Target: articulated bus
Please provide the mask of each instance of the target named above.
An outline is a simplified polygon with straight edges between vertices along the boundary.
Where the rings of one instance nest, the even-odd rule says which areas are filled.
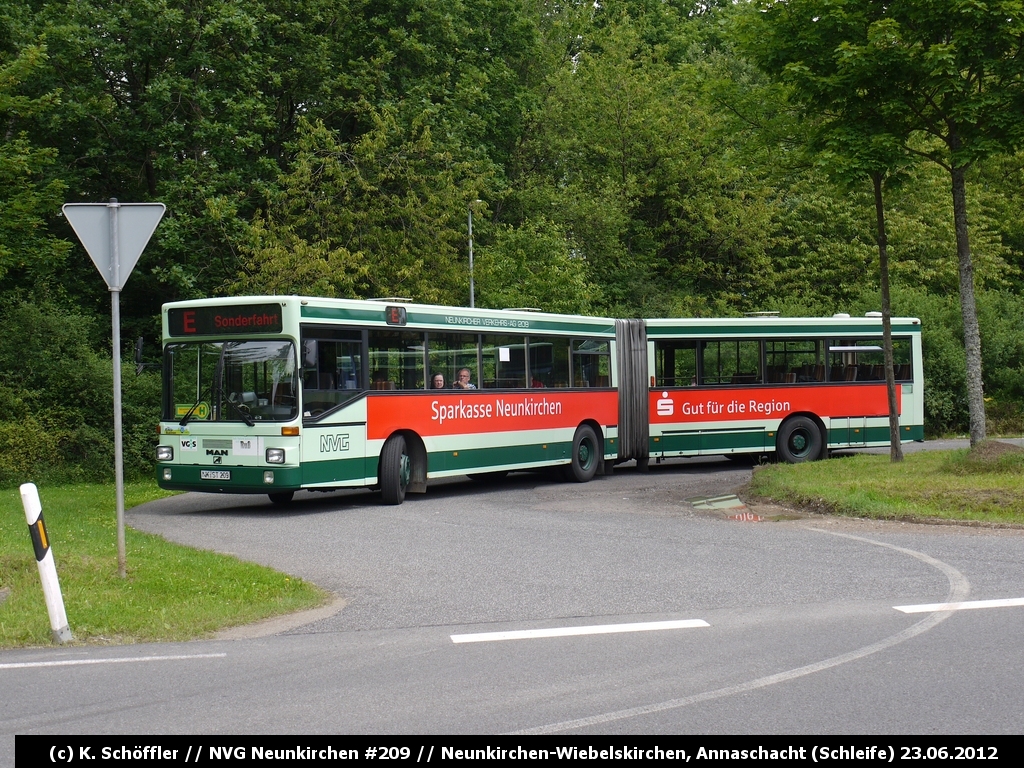
[[[490,480],[511,471],[560,466],[569,481],[584,482],[630,459],[645,468],[651,458],[716,454],[773,454],[791,463],[825,457],[832,448],[888,444],[887,398],[881,367],[881,324],[878,318],[667,320],[620,320],[519,310],[468,309],[414,304],[401,299],[374,301],[262,296],[176,302],[163,306],[163,399],[156,475],[161,488],[229,493],[266,493],[274,503],[287,503],[298,489],[379,488],[384,504],[401,504],[407,492],[425,493],[428,480],[455,475]],[[893,320],[902,438],[923,438],[920,325],[914,318]]]

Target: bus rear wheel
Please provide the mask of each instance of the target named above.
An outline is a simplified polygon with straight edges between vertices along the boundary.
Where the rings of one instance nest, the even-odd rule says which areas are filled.
[[[817,424],[811,419],[805,416],[794,416],[782,424],[777,435],[777,451],[780,458],[787,463],[799,463],[816,460],[823,457],[824,438]]]
[[[385,444],[382,450],[380,460],[380,484],[383,504],[396,505],[403,503],[411,477],[411,460],[407,452],[405,439],[399,434],[389,439]]]
[[[282,505],[290,503],[294,495],[294,491],[284,491],[282,492],[276,492],[268,494],[270,501],[276,505]]]
[[[571,462],[566,468],[566,475],[568,480],[581,483],[590,481],[594,477],[600,460],[598,439],[593,429],[587,425],[581,425],[576,431],[573,441]]]

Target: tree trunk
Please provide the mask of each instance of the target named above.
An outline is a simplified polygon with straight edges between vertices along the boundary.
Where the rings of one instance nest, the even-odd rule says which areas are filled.
[[[896,463],[903,461],[900,431],[900,416],[897,403],[894,367],[891,322],[891,306],[886,235],[882,184],[883,178],[881,173],[872,173],[876,213],[880,272],[882,320],[883,330],[883,351],[888,403],[890,434],[890,461]]]
[[[966,357],[966,373],[970,426],[970,440],[972,447],[986,438],[986,420],[983,389],[981,343],[975,300],[972,260],[968,236],[965,176],[966,167],[952,167],[951,173],[954,216],[959,273],[959,285]]]

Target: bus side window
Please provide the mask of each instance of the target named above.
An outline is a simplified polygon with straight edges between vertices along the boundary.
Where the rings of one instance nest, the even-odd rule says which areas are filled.
[[[767,383],[789,384],[819,382],[825,382],[825,367],[823,345],[822,341],[817,339],[769,339],[765,341],[766,379]]]
[[[696,384],[696,342],[671,340],[667,341],[657,340],[655,344],[655,379],[657,387],[677,387],[692,386]]]
[[[526,379],[525,338],[521,336],[497,335],[483,335],[481,346],[481,359],[484,366],[479,378],[484,388],[525,388],[527,384]]]
[[[528,338],[529,352],[530,388],[563,388],[568,387],[569,375],[569,339],[564,337],[544,337],[532,336]]]
[[[303,412],[306,417],[314,417],[340,406],[352,398],[362,386],[362,346],[361,333],[352,329],[317,326],[303,326],[302,333],[300,362],[302,370]],[[284,398],[288,401],[294,401],[294,392],[290,386],[288,392],[281,391],[275,392],[274,399]]]
[[[830,361],[829,376],[830,381],[880,382],[885,380],[885,371],[883,341],[879,338],[860,339],[839,339],[830,341],[829,352]],[[899,382],[911,381],[913,376],[912,346],[909,337],[894,337],[892,341],[893,345],[893,369],[895,380]]]
[[[444,376],[445,388],[452,388],[458,378],[459,371],[463,368],[469,369],[471,381],[478,386],[481,386],[476,375],[478,368],[478,339],[476,334],[438,332],[429,334],[428,344],[429,369],[432,376],[439,373]]]
[[[572,341],[572,387],[605,387],[610,386],[610,369],[609,346],[607,341],[599,339],[578,339]]]
[[[757,384],[762,383],[760,356],[760,342],[755,340],[701,341],[702,357],[703,384],[713,385],[730,384]]]
[[[369,356],[371,375],[371,389],[388,390],[399,389],[404,390],[425,389],[425,362],[424,358],[425,342],[423,333],[414,331],[370,330],[369,335]]]

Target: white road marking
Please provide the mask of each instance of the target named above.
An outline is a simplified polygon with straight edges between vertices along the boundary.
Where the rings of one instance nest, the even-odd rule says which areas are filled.
[[[202,654],[166,656],[125,657],[115,658],[83,659],[73,659],[58,661],[25,662],[17,663],[0,663],[0,670],[7,669],[90,665],[98,664],[132,663],[158,661],[183,660],[213,658],[224,658],[227,653],[216,653],[214,654]]]
[[[466,643],[558,637],[651,631],[704,627],[710,626],[707,622],[700,620],[675,620],[667,621],[551,628],[531,630],[505,631],[469,634],[451,635],[452,643]]]
[[[879,641],[856,650],[798,668],[759,678],[743,683],[672,700],[519,730],[507,735],[530,735],[556,733],[586,727],[602,727],[611,722],[670,710],[768,687],[839,666],[875,654],[925,633],[953,614],[940,611],[922,619],[910,627]],[[962,600],[969,595],[970,584],[964,575],[951,566],[924,553],[868,538],[810,527],[808,530],[857,541],[885,548],[908,555],[936,568],[946,576],[950,587],[949,598]]]
[[[943,611],[970,610],[976,609],[1024,606],[1024,598],[1015,598],[1011,599],[1000,599],[958,602],[894,606],[894,609],[906,613],[919,613]]]

